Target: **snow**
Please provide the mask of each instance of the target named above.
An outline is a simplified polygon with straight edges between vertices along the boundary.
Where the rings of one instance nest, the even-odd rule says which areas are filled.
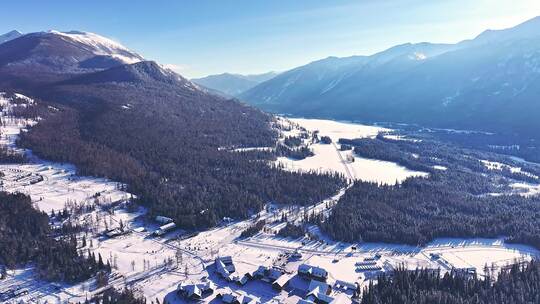
[[[494,273],[502,267],[521,260],[529,260],[534,257],[538,257],[540,252],[529,246],[505,243],[502,238],[491,239],[479,238],[466,239],[452,238],[439,238],[422,247],[395,244],[375,243],[364,243],[356,244],[336,242],[331,240],[326,240],[322,242],[300,239],[282,238],[262,233],[238,244],[255,248],[263,251],[280,250],[284,252],[292,252],[299,251],[302,255],[302,259],[287,263],[285,267],[288,271],[295,271],[299,264],[305,263],[325,268],[329,273],[330,282],[337,280],[342,280],[350,282],[359,282],[362,286],[366,285],[371,274],[369,271],[358,271],[355,264],[366,258],[370,258],[377,254],[381,256],[377,263],[382,267],[382,271],[389,271],[403,265],[408,269],[424,268],[439,269],[444,272],[456,268],[474,267],[479,275],[483,274],[485,265],[494,266]],[[440,255],[441,259],[433,259],[432,254]]]
[[[233,152],[242,152],[259,151],[273,151],[274,149],[274,147],[245,147],[243,148],[237,148],[230,150]]]
[[[383,136],[386,140],[387,139],[398,141],[406,141],[416,143],[421,142],[422,140],[410,138],[407,137],[402,135],[392,134],[388,134]]]
[[[391,130],[384,128],[375,126],[371,126],[347,122],[343,122],[331,120],[317,119],[289,118],[289,120],[305,128],[310,131],[320,131],[320,134],[324,136],[329,136],[333,141],[337,142],[341,138],[353,139],[358,138],[367,138],[365,137],[374,138],[379,132],[387,132]]]
[[[424,60],[428,58],[424,53],[418,52],[414,52],[410,58],[411,59],[415,60],[420,61]]]
[[[381,132],[386,132],[390,131],[389,129],[352,123],[334,121],[330,120],[293,118],[289,119],[293,127],[296,125],[302,127],[311,132],[319,131],[319,136],[327,136],[331,138],[333,142],[332,144],[326,144],[318,143],[309,145],[315,155],[301,160],[297,160],[284,157],[279,157],[275,163],[284,166],[285,170],[299,171],[334,172],[339,173],[352,180],[360,180],[392,185],[401,182],[410,177],[427,177],[428,173],[410,170],[404,167],[392,162],[364,158],[353,155],[352,151],[339,151],[337,141],[341,138],[351,139],[362,138],[374,138]],[[289,131],[283,132],[285,136],[293,136],[298,135],[299,131],[297,127]],[[354,163],[348,160],[354,158]]]
[[[130,287],[140,292],[150,301],[167,299],[168,303],[187,303],[175,293],[178,283],[189,281],[195,282],[207,278],[217,285],[217,290],[209,297],[203,299],[200,303],[212,303],[218,292],[231,292],[249,295],[264,303],[297,303],[300,296],[273,290],[270,284],[257,280],[249,282],[244,286],[226,282],[213,271],[213,260],[219,256],[231,256],[239,274],[253,271],[260,266],[272,266],[281,267],[294,274],[300,262],[325,267],[329,271],[331,284],[336,280],[359,283],[365,287],[372,274],[356,270],[356,263],[377,253],[381,255],[379,263],[385,272],[403,264],[410,269],[421,267],[449,269],[453,267],[475,267],[480,274],[485,264],[501,267],[514,261],[539,256],[539,252],[531,247],[506,243],[501,239],[438,239],[424,247],[393,244],[371,243],[354,244],[331,241],[314,226],[309,231],[320,236],[321,241],[277,237],[272,233],[262,232],[248,239],[239,239],[241,232],[258,220],[267,220],[267,231],[277,231],[286,224],[275,221],[284,213],[290,221],[296,221],[303,215],[299,207],[281,208],[275,205],[262,211],[251,219],[235,222],[190,235],[185,231],[178,230],[159,238],[150,235],[160,224],[147,221],[144,217],[147,211],[143,208],[129,211],[122,204],[107,211],[98,208],[75,217],[76,222],[89,224],[91,230],[87,235],[87,247],[81,251],[92,251],[111,263],[114,270],[109,282],[116,288]],[[119,183],[101,178],[77,176],[75,166],[44,161],[32,155],[31,151],[20,150],[30,157],[31,162],[26,164],[0,165],[0,171],[5,172],[3,188],[7,191],[28,193],[38,209],[48,211],[62,209],[67,201],[90,204],[129,200],[130,194],[117,188]],[[310,167],[352,174],[357,178],[390,183],[421,172],[409,171],[393,163],[355,157],[353,164],[344,161],[351,151],[339,152],[334,145],[312,144],[312,148],[317,155],[304,161],[294,161],[294,166]],[[47,283],[37,279],[32,267],[10,270],[8,278],[0,282],[0,293],[11,289],[27,288],[29,293],[11,301],[60,303],[71,302],[84,302],[85,298],[97,292],[94,280],[72,285]],[[335,142],[340,138],[373,137],[385,129],[355,124],[316,120],[296,120],[290,122],[294,129],[283,133],[298,135],[301,131],[296,123],[310,130],[319,129],[321,136],[330,136]],[[15,148],[15,141],[20,131],[37,122],[8,118],[11,105],[6,96],[0,93],[0,104],[4,105],[1,143]],[[331,197],[305,209],[307,213],[326,213],[352,184],[349,184]],[[111,238],[100,236],[106,228],[118,228],[122,222],[128,234]],[[289,260],[287,255],[297,250],[303,255],[299,260]],[[442,257],[438,261],[430,258],[433,252]],[[345,296],[342,292],[334,291],[332,296]],[[182,257],[178,265],[176,258],[180,252]],[[303,279],[294,277],[301,285]],[[95,193],[101,194],[95,199]]]
[[[31,151],[18,149],[19,152],[25,153],[31,161],[26,164],[0,164],[0,172],[4,172],[4,176],[0,178],[2,190],[13,193],[17,192],[29,194],[37,209],[47,212],[63,209],[67,201],[77,203],[88,203],[94,200],[94,196],[98,193],[100,202],[114,202],[128,199],[132,195],[118,189],[121,184],[103,178],[85,177],[77,176],[75,167],[71,165],[44,161],[33,155]],[[13,106],[4,94],[0,94],[0,105],[5,106],[1,115],[4,125],[0,126],[0,144],[16,149],[15,142],[20,131],[37,122],[10,117],[9,112]],[[35,103],[31,98],[20,94],[16,94],[17,98],[24,100],[29,104]]]
[[[514,183],[511,183],[510,186],[514,191],[521,195],[528,197],[533,196],[540,195],[540,185],[538,184],[534,184],[522,182],[518,182]]]
[[[117,59],[127,64],[133,64],[141,61],[144,59],[139,55],[134,53],[119,43],[110,39],[93,33],[76,31],[63,32],[52,30],[47,33],[54,34],[88,46],[91,51],[92,51],[97,55],[107,55]]]
[[[513,173],[521,174],[535,179],[539,179],[539,177],[531,173],[524,171],[523,172],[521,167],[518,167],[512,166],[498,162],[486,160],[480,160],[484,166],[490,170],[496,170],[500,171],[506,169]]]
[[[68,165],[64,165],[48,162],[40,162],[42,163],[18,164],[0,164],[0,171],[6,175],[0,179],[3,181],[2,189],[13,193],[18,192],[30,195],[34,203],[36,208],[49,213],[53,210],[57,211],[63,209],[67,201],[78,203],[88,203],[93,202],[95,194],[100,193],[99,200],[102,202],[110,202],[123,201],[129,199],[131,195],[118,189],[119,184],[102,178],[84,177],[75,175],[75,167]],[[33,179],[40,179],[41,177],[43,180],[35,184],[29,183]],[[22,178],[27,175],[31,176],[28,178]]]

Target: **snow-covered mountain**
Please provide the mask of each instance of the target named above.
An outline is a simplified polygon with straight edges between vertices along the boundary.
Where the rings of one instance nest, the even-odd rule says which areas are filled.
[[[226,73],[216,75],[212,75],[201,78],[191,79],[195,83],[209,89],[221,92],[229,96],[235,96],[244,92],[263,82],[271,79],[277,75],[274,71],[262,74],[246,75]]]
[[[12,40],[19,37],[23,35],[22,33],[16,30],[14,30],[2,35],[0,35],[0,44],[1,44],[8,41]]]
[[[16,73],[18,69],[32,70],[36,78],[43,76],[44,80],[51,80],[50,75],[59,75],[69,73],[82,73],[101,70],[123,64],[130,64],[143,61],[143,57],[112,40],[92,33],[73,31],[69,32],[47,31],[26,34],[1,44],[0,53],[0,68],[6,69]],[[26,75],[27,73],[20,73]]]
[[[135,63],[144,60],[143,57],[131,51],[116,41],[110,39],[93,33],[77,31],[63,32],[53,30],[39,34],[45,35],[57,35],[67,40],[78,44],[97,56],[109,56],[127,64]]]
[[[517,130],[529,133],[540,128],[540,66],[540,16],[509,29],[484,32],[473,39],[454,44],[438,44],[424,43],[399,45],[374,55],[343,58],[330,57],[283,73],[274,78],[259,85],[240,95],[241,99],[270,111],[299,115],[375,121],[388,121],[414,123],[456,128],[470,128],[500,131]]]

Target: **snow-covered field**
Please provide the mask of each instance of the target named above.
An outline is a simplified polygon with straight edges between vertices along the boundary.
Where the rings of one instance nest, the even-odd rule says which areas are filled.
[[[503,239],[485,239],[481,238],[467,239],[442,238],[435,240],[424,247],[378,243],[371,243],[353,244],[328,241],[320,242],[308,241],[304,239],[293,240],[288,238],[282,238],[261,234],[246,241],[241,244],[265,250],[299,251],[304,255],[298,262],[286,264],[287,269],[293,271],[301,262],[325,268],[331,274],[329,278],[362,283],[370,276],[369,271],[357,271],[356,263],[377,254],[381,256],[378,263],[384,272],[403,265],[407,269],[426,268],[440,269],[446,271],[455,268],[475,268],[479,275],[484,275],[484,266],[494,267],[494,274],[502,267],[509,265],[517,261],[529,260],[540,255],[539,251],[529,246],[504,243]],[[433,255],[440,255],[438,259],[433,258]]]
[[[499,170],[497,171],[507,170],[513,173],[521,174],[528,177],[535,179],[539,179],[539,177],[529,172],[523,171],[521,167],[518,167],[512,166],[498,162],[486,160],[480,160],[485,167],[490,170]]]
[[[350,139],[363,138],[373,138],[381,132],[387,132],[391,130],[385,128],[328,120],[295,118],[291,118],[290,121],[299,126],[311,132],[319,131],[319,136],[327,136],[331,138],[333,143],[329,144],[316,143],[309,146],[316,155],[300,160],[296,160],[285,157],[279,157],[277,163],[282,164],[286,170],[295,170],[325,172],[336,172],[342,174],[347,178],[386,184],[393,184],[401,182],[409,177],[418,176],[428,176],[428,173],[410,170],[393,162],[363,158],[355,155],[350,151],[340,151],[338,142],[340,138]],[[296,135],[298,131],[295,129],[283,133],[286,136]]]
[[[48,162],[38,161],[27,164],[4,164],[0,165],[0,171],[5,174],[1,179],[3,183],[2,189],[9,192],[18,192],[28,194],[34,203],[36,208],[49,213],[53,210],[58,211],[64,208],[66,202],[82,203],[95,200],[96,194],[99,194],[99,201],[103,203],[120,201],[129,199],[131,195],[119,189],[120,184],[103,178],[83,177],[75,175],[75,167],[68,165]]]
[[[539,177],[529,172],[525,171],[520,167],[513,166],[506,164],[498,162],[486,160],[480,160],[481,162],[487,169],[497,171],[507,170],[512,173],[519,174],[523,175],[535,180],[540,180]],[[528,197],[529,196],[535,196],[540,194],[540,184],[536,183],[524,182],[513,182],[509,185],[511,188],[511,194],[517,194]],[[515,160],[519,162],[519,158],[512,158]],[[500,195],[499,193],[494,195]]]

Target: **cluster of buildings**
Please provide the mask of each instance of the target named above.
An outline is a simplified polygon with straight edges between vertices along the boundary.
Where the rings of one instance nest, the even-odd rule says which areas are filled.
[[[178,287],[177,292],[186,298],[196,300],[200,299],[207,295],[212,294],[216,288],[214,284],[207,280],[205,280],[199,283],[181,283]]]
[[[358,293],[359,287],[356,282],[348,282],[341,280],[330,280],[328,271],[322,267],[306,264],[299,265],[296,272],[288,272],[278,267],[266,266],[260,266],[255,270],[244,274],[238,272],[233,260],[230,256],[215,258],[215,272],[226,281],[242,286],[251,280],[258,280],[269,283],[276,292],[286,291],[288,299],[293,299],[291,303],[308,304],[352,304],[352,298]],[[179,295],[192,300],[198,300],[215,293],[215,298],[221,300],[222,303],[233,304],[254,304],[259,303],[257,299],[240,291],[232,291],[227,285],[216,291],[216,286],[205,278],[201,283],[180,284],[177,291]]]
[[[2,181],[3,179],[2,186],[4,182],[6,182],[11,184],[15,184],[25,186],[32,185],[40,182],[44,179],[42,175],[19,169],[9,168],[3,171],[4,175],[0,177]]]

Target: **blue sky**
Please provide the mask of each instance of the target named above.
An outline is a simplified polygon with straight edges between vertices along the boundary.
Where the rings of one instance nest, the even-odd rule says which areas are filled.
[[[540,15],[540,0],[534,0],[293,0],[243,0],[139,1],[135,0],[91,1],[20,1],[2,2],[2,21],[0,25],[0,32],[6,32],[13,29],[28,32],[56,29],[61,31],[80,30],[93,32],[113,38],[147,58],[168,65],[187,77],[196,77],[224,72],[245,73],[259,73],[269,71],[282,71],[328,56],[342,56],[371,54],[397,44],[408,42],[455,42],[474,37],[485,29],[497,29],[509,27],[536,16]]]

